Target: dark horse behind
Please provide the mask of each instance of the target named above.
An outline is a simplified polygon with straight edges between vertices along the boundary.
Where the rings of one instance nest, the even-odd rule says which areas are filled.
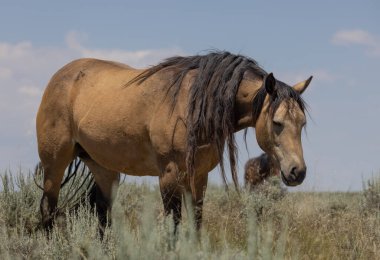
[[[280,172],[276,162],[275,158],[271,157],[264,153],[259,156],[254,158],[249,159],[246,163],[244,169],[244,175],[245,187],[250,190],[253,191],[255,187],[262,183],[267,179],[272,176],[279,176]]]

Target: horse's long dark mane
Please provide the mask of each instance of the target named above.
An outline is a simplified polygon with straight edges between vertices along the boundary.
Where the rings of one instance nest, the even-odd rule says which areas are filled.
[[[169,97],[172,103],[172,109],[174,109],[181,86],[182,82],[189,71],[193,70],[197,70],[196,74],[190,89],[186,122],[187,128],[187,150],[186,161],[188,173],[193,177],[195,156],[197,147],[202,144],[209,143],[216,145],[220,164],[221,172],[225,184],[226,180],[223,155],[224,149],[227,144],[232,176],[235,186],[238,187],[237,172],[236,168],[237,160],[237,151],[236,142],[234,136],[236,119],[235,116],[235,101],[238,88],[246,72],[250,75],[263,79],[267,74],[258,64],[255,60],[241,55],[235,55],[228,52],[212,52],[206,55],[198,55],[186,57],[172,57],[159,64],[152,67],[146,70],[128,83],[128,85],[135,82],[139,84],[143,82],[154,74],[164,70],[171,70],[172,78],[167,90],[167,97]],[[254,121],[259,115],[263,105],[266,94],[265,87],[262,87],[258,92],[252,103],[253,104],[252,111]],[[273,98],[271,104],[278,106],[279,102],[287,97],[293,96],[295,91],[289,90],[282,90],[278,98]]]

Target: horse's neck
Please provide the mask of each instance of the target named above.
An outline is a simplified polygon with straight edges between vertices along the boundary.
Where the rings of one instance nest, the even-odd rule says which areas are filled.
[[[238,92],[236,96],[236,104],[235,102],[236,110],[235,108],[236,113],[235,115],[236,119],[236,123],[235,130],[236,132],[248,127],[254,127],[255,123],[252,118],[252,111],[253,107],[252,102],[255,96],[262,85],[262,80],[249,80],[243,79],[239,87]]]

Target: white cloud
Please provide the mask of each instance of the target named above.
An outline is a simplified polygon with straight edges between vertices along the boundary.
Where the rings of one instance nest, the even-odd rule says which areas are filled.
[[[175,47],[166,49],[150,49],[133,51],[129,51],[122,49],[93,49],[85,47],[82,42],[88,38],[85,34],[81,34],[75,31],[70,31],[66,36],[66,43],[70,50],[76,52],[79,56],[84,57],[90,57],[109,60],[112,60],[126,63],[134,67],[144,67],[155,64],[161,60],[170,56],[177,55],[182,55],[185,53],[179,49]]]
[[[87,39],[87,35],[83,33],[80,33],[76,31],[71,31],[67,33],[65,37],[65,40],[67,47],[73,50],[81,50],[84,48],[81,43]]]
[[[341,30],[336,32],[332,37],[331,42],[336,45],[341,45],[346,46],[357,45],[365,47],[368,54],[379,57],[380,55],[380,37],[363,30],[357,29],[351,30]]]
[[[11,59],[19,57],[22,57],[31,49],[32,45],[31,43],[26,41],[27,42],[21,42],[13,45],[5,42],[0,43],[0,58],[3,59]]]
[[[18,89],[18,91],[19,93],[24,94],[31,97],[37,97],[41,96],[42,92],[40,88],[33,86],[23,86]]]
[[[167,57],[184,53],[178,48],[143,50],[132,51],[121,49],[113,49],[87,48],[83,42],[87,39],[86,35],[76,32],[70,32],[66,35],[65,42],[65,46],[61,47],[50,46],[46,47],[35,46],[31,41],[25,41],[16,43],[0,42],[0,120],[1,124],[0,131],[0,151],[4,150],[3,148],[10,145],[16,147],[13,154],[9,153],[0,153],[0,169],[7,167],[10,162],[16,161],[21,162],[28,167],[31,167],[37,160],[34,119],[39,105],[44,88],[52,75],[60,68],[67,63],[74,59],[85,57],[90,57],[113,60],[126,63],[132,66],[142,67],[154,64]]]

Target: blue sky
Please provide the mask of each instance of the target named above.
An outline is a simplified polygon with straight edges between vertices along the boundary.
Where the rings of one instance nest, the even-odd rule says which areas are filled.
[[[380,87],[378,78],[380,70],[380,3],[376,1],[190,1],[71,1],[3,1],[0,7],[0,169],[32,168],[38,160],[36,145],[34,120],[43,90],[53,73],[66,63],[79,57],[95,57],[115,60],[139,67],[155,64],[162,59],[174,55],[190,55],[214,48],[250,56],[255,59],[269,72],[273,72],[276,77],[290,84],[314,75],[313,82],[304,96],[309,105],[310,118],[303,143],[309,171],[304,184],[297,189],[307,190],[340,190],[344,191],[361,189],[363,180],[380,171],[380,107],[379,103]],[[251,130],[248,155],[238,133],[240,152],[240,181],[242,176],[243,165],[249,156],[255,156],[260,153]],[[211,181],[221,182],[217,172],[212,172]]]

